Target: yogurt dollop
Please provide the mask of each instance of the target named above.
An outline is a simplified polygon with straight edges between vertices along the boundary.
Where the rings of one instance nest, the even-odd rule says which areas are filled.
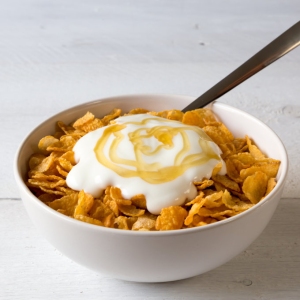
[[[78,141],[73,149],[77,163],[67,175],[67,185],[74,190],[83,190],[97,198],[101,196],[107,186],[115,186],[121,189],[124,198],[130,198],[138,194],[145,194],[148,211],[154,214],[159,214],[162,208],[175,205],[181,205],[197,196],[197,190],[192,181],[200,181],[204,178],[210,178],[214,168],[218,163],[223,162],[221,173],[226,174],[225,165],[220,157],[221,151],[218,147],[206,134],[201,128],[184,124],[179,122],[145,114],[139,114],[120,117],[112,124],[98,129],[87,134]]]

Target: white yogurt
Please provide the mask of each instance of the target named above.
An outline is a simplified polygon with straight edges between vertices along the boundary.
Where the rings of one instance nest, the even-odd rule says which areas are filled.
[[[121,189],[124,198],[130,198],[138,194],[144,194],[146,198],[147,208],[152,214],[159,214],[162,208],[175,205],[181,205],[197,196],[197,190],[192,181],[200,181],[204,178],[210,178],[214,167],[221,161],[223,165],[221,174],[226,174],[225,165],[220,157],[221,151],[216,144],[212,142],[202,129],[195,126],[186,125],[180,122],[144,114],[133,115],[120,117],[112,124],[88,133],[77,142],[74,148],[76,164],[67,176],[67,185],[74,190],[82,190],[96,197],[100,197],[107,186],[115,186]]]

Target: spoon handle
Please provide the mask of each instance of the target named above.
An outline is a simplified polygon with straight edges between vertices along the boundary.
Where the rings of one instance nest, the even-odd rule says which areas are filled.
[[[239,67],[203,94],[182,110],[184,112],[203,107],[215,100],[229,91],[247,79],[272,63],[295,48],[300,44],[300,21],[294,25],[274,40]]]

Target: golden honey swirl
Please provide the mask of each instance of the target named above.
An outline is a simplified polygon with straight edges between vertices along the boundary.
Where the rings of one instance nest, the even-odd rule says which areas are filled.
[[[182,124],[183,126],[177,127],[165,125],[160,125],[149,128],[144,126],[152,120],[157,121],[157,118],[146,118],[139,122],[126,122],[123,124],[113,124],[109,126],[104,130],[103,134],[97,142],[94,150],[97,160],[103,165],[123,177],[138,177],[151,184],[158,184],[168,182],[173,180],[180,176],[190,168],[204,164],[213,159],[220,160],[220,158],[213,150],[211,144],[212,142],[202,129],[195,126],[189,126]],[[163,167],[160,162],[148,163],[144,160],[145,156],[155,156],[159,157],[159,152],[163,149],[170,150],[174,148],[173,140],[178,134],[182,141],[182,147],[175,156],[173,165]],[[122,130],[131,124],[140,126],[128,134],[128,138],[131,143],[135,158],[134,160],[121,158],[117,153],[118,148],[125,137]],[[189,129],[197,133],[199,137],[198,143],[202,149],[202,153],[188,154],[191,146],[187,132]],[[158,146],[153,149],[144,143],[144,139],[154,138],[159,141]],[[109,147],[108,157],[106,157],[104,149],[110,139],[112,141]],[[174,121],[163,119],[165,123]]]

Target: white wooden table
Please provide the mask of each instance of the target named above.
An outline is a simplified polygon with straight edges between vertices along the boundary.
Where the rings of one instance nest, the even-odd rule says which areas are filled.
[[[88,0],[43,1],[35,0],[2,0],[0,4],[0,131],[1,135],[0,162],[0,299],[173,299],[300,299],[300,154],[300,47],[220,99],[222,101],[252,113],[276,131],[285,144],[290,158],[290,172],[281,202],[270,224],[260,237],[244,252],[223,266],[200,276],[178,282],[159,284],[145,284],[121,281],[94,273],[74,263],[59,253],[40,235],[27,216],[14,181],[12,169],[13,158],[18,146],[25,134],[40,122],[61,110],[73,105],[107,96],[140,93],[163,93],[199,95],[242,63],[274,38],[300,19],[300,0],[202,1],[182,0],[148,1],[120,0],[106,1]]]

